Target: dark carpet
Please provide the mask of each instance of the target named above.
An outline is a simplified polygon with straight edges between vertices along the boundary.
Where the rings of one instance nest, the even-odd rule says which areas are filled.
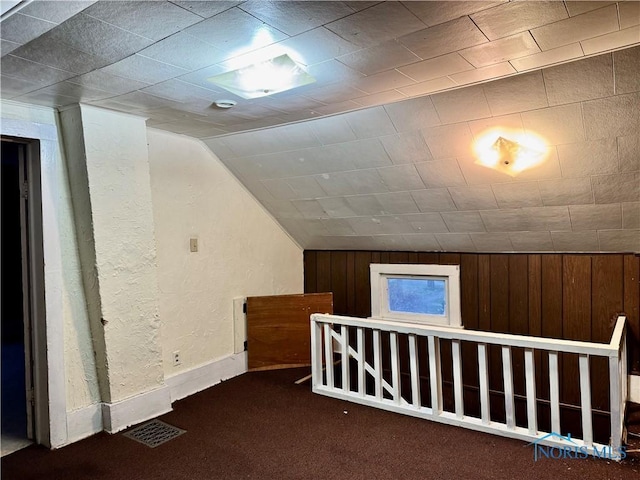
[[[33,446],[2,458],[2,480],[145,479],[396,479],[640,479],[640,461],[631,457],[619,463],[598,459],[541,459],[534,463],[532,447],[523,442],[396,414],[312,394],[309,383],[297,386],[293,382],[306,374],[308,370],[294,369],[248,373],[225,382],[174,404],[174,411],[159,418],[188,432],[153,449],[119,434],[111,435],[103,433],[55,451]]]

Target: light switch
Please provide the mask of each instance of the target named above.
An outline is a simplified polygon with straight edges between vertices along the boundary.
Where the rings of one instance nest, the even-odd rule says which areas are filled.
[[[190,241],[190,252],[197,252],[198,250],[198,239],[196,238],[191,238]]]

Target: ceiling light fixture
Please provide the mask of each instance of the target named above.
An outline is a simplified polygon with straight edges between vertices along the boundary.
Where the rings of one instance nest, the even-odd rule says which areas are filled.
[[[512,133],[510,134],[494,130],[480,136],[474,146],[478,158],[475,163],[488,168],[496,170],[514,177],[523,171],[537,166],[546,160],[548,150],[544,141],[539,136],[532,134]],[[510,136],[516,140],[509,139],[502,135]]]
[[[237,102],[233,100],[225,99],[219,99],[221,100],[216,100],[214,103],[215,106],[222,109],[227,109],[231,108],[237,104]]]
[[[274,58],[208,78],[210,82],[223,88],[245,99],[257,98],[277,93],[315,82],[314,78],[305,72],[303,68],[291,59],[286,53]]]

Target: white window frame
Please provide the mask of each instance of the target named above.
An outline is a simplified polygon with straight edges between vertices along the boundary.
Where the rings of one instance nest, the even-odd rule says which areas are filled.
[[[376,318],[395,321],[462,328],[460,293],[460,267],[456,265],[399,264],[370,264],[372,318]],[[394,312],[389,310],[388,283],[388,278],[396,278],[445,280],[446,309],[444,315],[431,315],[427,314]]]

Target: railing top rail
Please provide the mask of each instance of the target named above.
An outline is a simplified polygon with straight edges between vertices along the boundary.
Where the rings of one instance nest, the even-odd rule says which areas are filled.
[[[447,339],[454,339],[473,342],[529,348],[544,350],[600,356],[617,356],[625,326],[626,316],[618,316],[610,343],[602,343],[556,339],[510,334],[470,330],[455,328],[415,324],[371,318],[362,318],[323,314],[312,314],[311,322],[331,323],[349,326],[371,328],[383,331],[387,331],[424,336],[434,336]]]

